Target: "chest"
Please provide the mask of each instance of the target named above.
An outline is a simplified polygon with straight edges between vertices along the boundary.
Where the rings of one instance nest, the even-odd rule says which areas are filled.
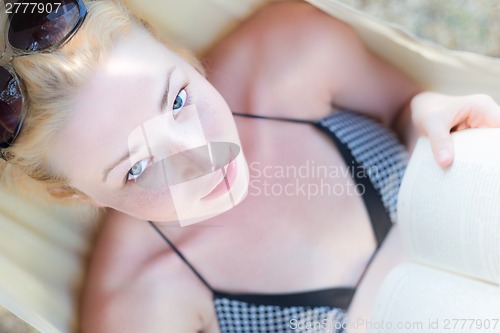
[[[249,166],[250,182],[247,197],[241,204],[224,214],[213,219],[210,224],[220,226],[210,229],[187,249],[189,257],[193,256],[206,276],[218,277],[213,282],[214,287],[224,290],[274,292],[303,290],[340,285],[351,285],[355,284],[375,246],[370,223],[361,196],[357,193],[350,172],[332,141],[312,125],[253,119],[237,119],[244,152]]]
[[[363,226],[368,218],[364,211],[361,198],[351,177],[352,170],[344,161],[333,141],[310,124],[300,124],[278,121],[246,118],[248,119],[238,119],[238,126],[242,140],[243,150],[248,163],[250,180],[247,198],[241,208],[251,210],[262,207],[261,211],[267,216],[272,216],[276,220],[283,220],[284,224],[306,229],[313,233],[327,231],[322,228],[330,230],[343,221],[354,220]],[[352,221],[349,226],[356,227],[357,223]],[[301,230],[305,234],[309,233],[305,230]],[[347,226],[341,226],[345,231]]]

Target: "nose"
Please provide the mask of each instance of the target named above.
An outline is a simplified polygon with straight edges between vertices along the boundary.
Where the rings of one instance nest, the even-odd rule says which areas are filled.
[[[163,162],[163,166],[165,170],[169,185],[174,186],[209,174],[225,167],[238,156],[240,149],[238,145],[228,142],[210,142],[206,145],[190,149],[168,157]]]
[[[225,142],[209,142],[205,135],[197,110],[194,104],[181,109],[182,115],[181,120],[175,120],[170,113],[161,114],[142,124],[129,135],[129,147],[132,152],[134,147],[147,147],[149,154],[155,161],[153,165],[148,166],[147,177],[138,177],[149,181],[143,183],[144,186],[164,186],[166,181],[170,187],[175,185],[199,178],[225,166],[237,156],[240,150],[238,145]],[[157,180],[151,178],[158,178]]]
[[[140,186],[146,188],[155,188],[167,185],[173,186],[194,180],[214,172],[226,166],[240,154],[240,147],[236,144],[228,142],[211,142],[206,145],[189,149],[156,161],[152,165],[148,167],[147,176],[138,178],[137,183]]]

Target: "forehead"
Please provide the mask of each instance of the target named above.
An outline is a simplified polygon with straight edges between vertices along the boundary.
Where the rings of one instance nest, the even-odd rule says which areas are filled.
[[[121,38],[103,61],[97,68],[88,82],[75,96],[72,113],[62,129],[51,151],[50,158],[54,168],[73,179],[87,180],[96,178],[96,172],[102,172],[103,168],[115,157],[124,154],[122,150],[127,149],[127,137],[137,126],[151,118],[160,111],[159,106],[167,80],[167,72],[180,61],[178,57],[144,31],[134,31],[131,35]]]

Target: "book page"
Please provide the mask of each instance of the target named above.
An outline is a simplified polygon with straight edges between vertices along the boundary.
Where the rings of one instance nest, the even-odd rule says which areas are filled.
[[[496,284],[500,283],[500,129],[470,129],[453,134],[455,153],[453,165],[447,169],[443,169],[437,165],[432,154],[428,138],[419,138],[403,180],[398,200],[398,221],[401,225],[403,242],[408,248],[409,253],[415,260],[464,274]]]
[[[350,326],[364,325],[367,332],[387,333],[391,332],[406,333],[419,332],[446,332],[450,333],[477,332],[483,333],[500,331],[500,288],[495,286],[414,263],[408,263],[400,265],[392,271],[385,280],[379,293],[374,315],[372,319],[363,323],[350,322]]]

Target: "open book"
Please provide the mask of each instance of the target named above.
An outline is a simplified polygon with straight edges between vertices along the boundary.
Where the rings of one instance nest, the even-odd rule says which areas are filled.
[[[500,129],[470,129],[453,134],[455,157],[453,165],[447,170],[441,169],[434,160],[428,138],[419,138],[402,183],[398,201],[398,221],[403,241],[413,261],[399,265],[387,276],[379,292],[374,312],[373,325],[367,332],[500,332]]]

